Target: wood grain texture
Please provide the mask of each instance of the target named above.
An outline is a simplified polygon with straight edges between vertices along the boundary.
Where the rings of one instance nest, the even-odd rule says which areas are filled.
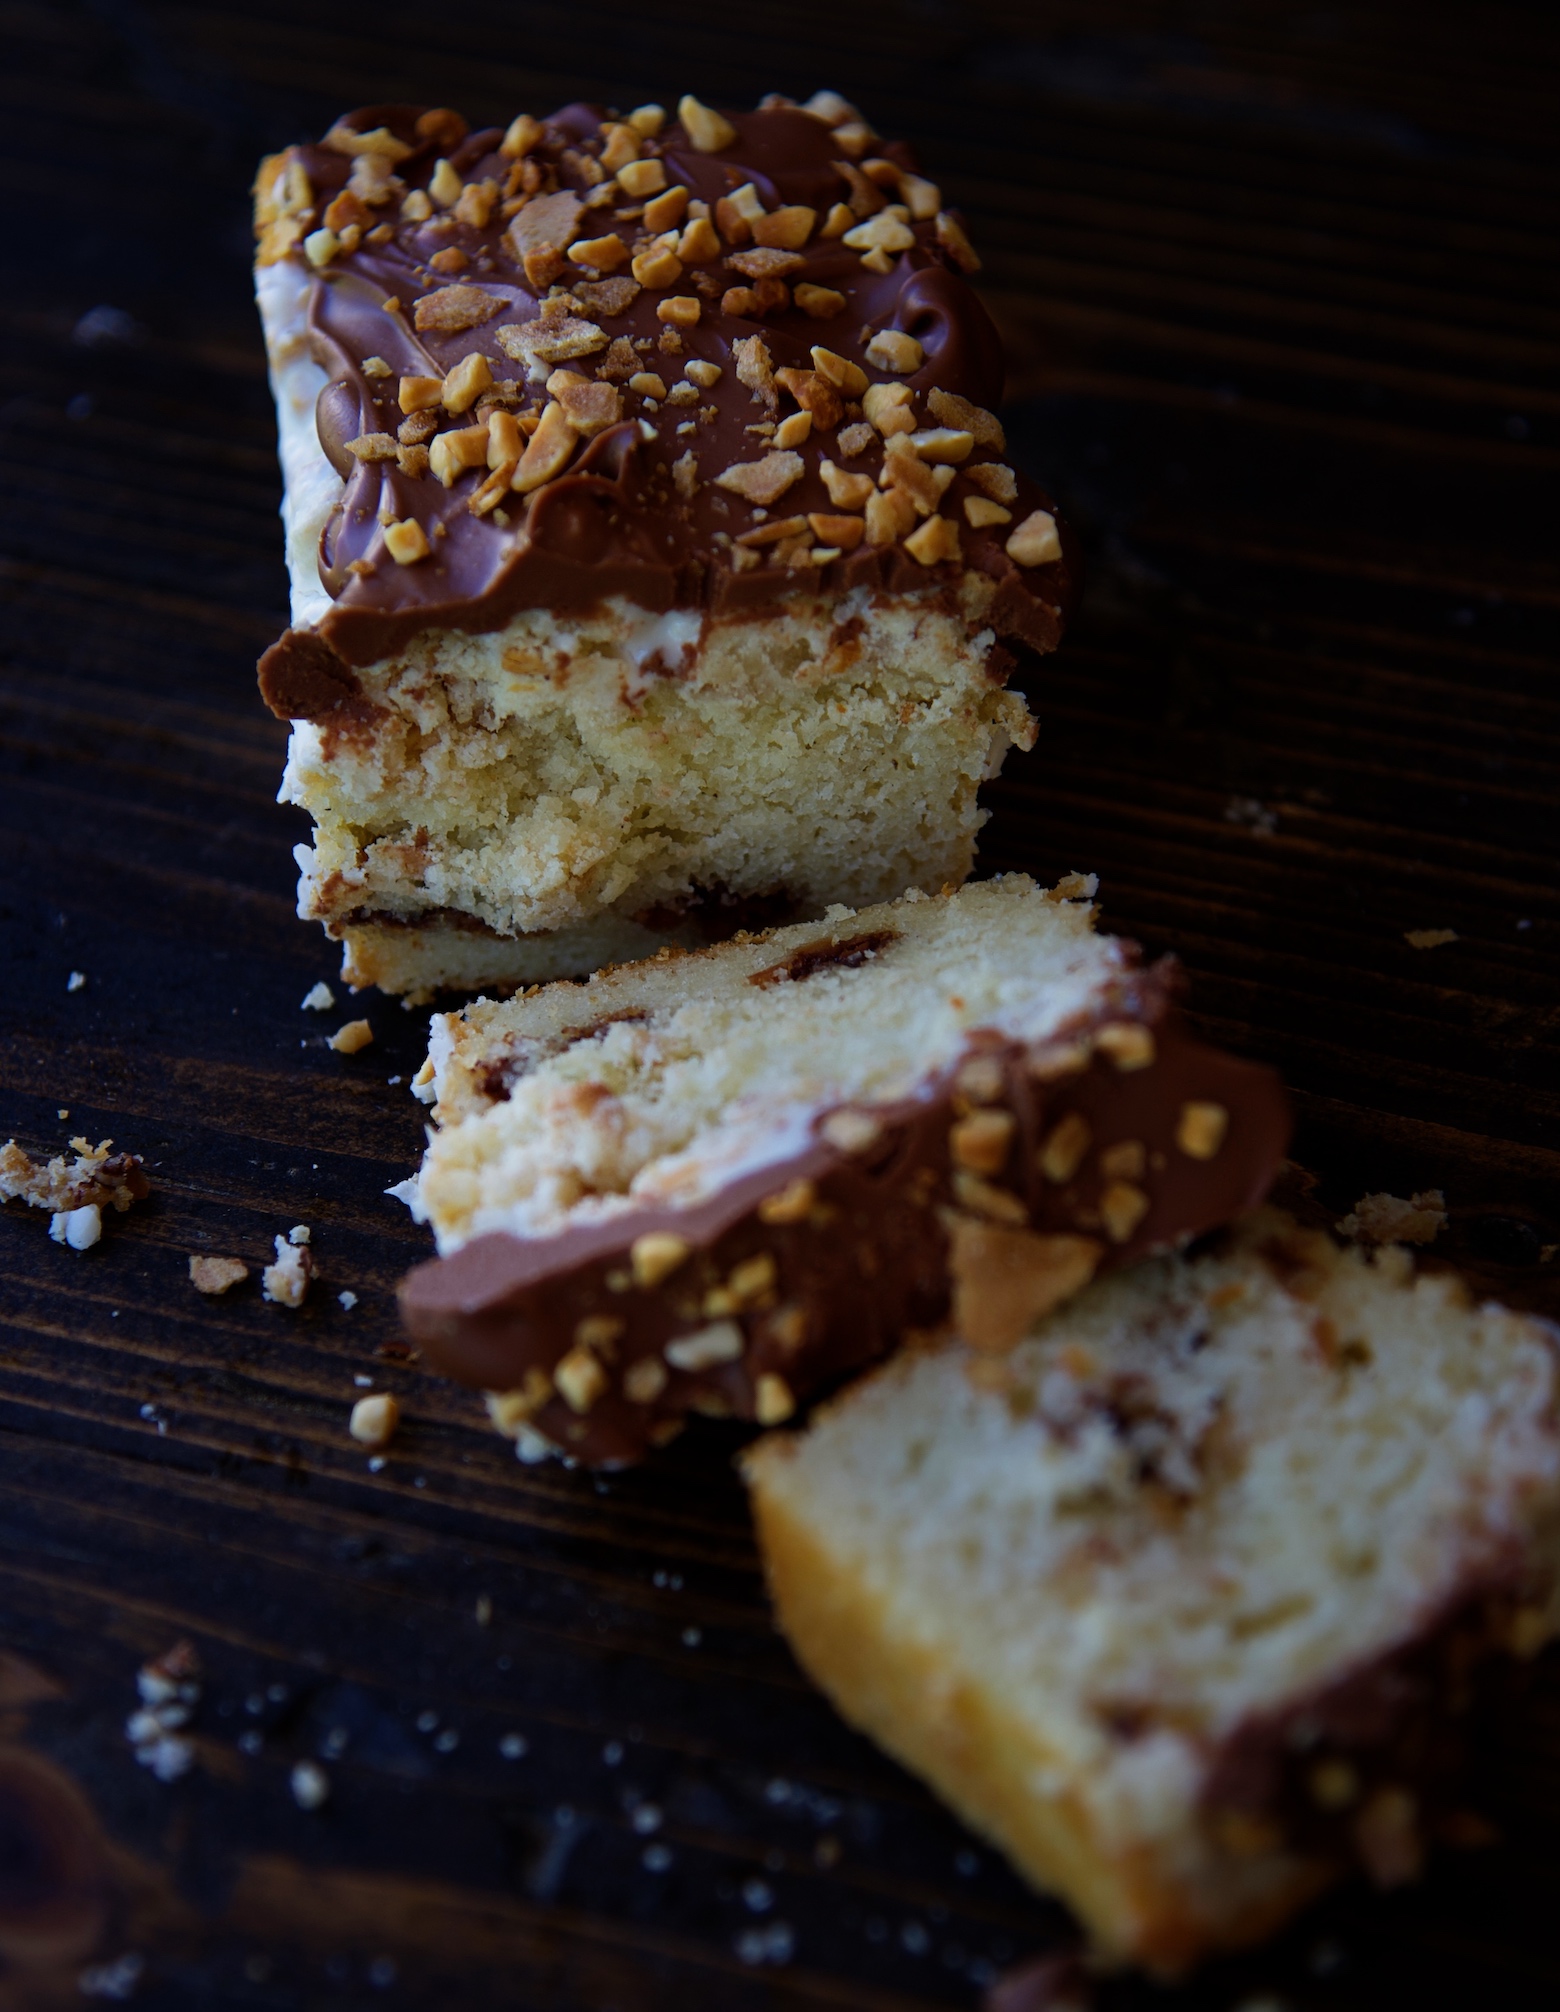
[[[771,1631],[726,1430],[704,1427],[639,1473],[611,1480],[517,1465],[468,1397],[394,1357],[393,1282],[426,1241],[382,1191],[415,1163],[423,1017],[369,995],[374,1046],[341,1058],[297,1002],[333,960],[292,911],[294,815],[274,805],[284,736],[254,696],[252,661],[284,621],[272,416],[248,284],[246,187],[256,158],[364,100],[413,95],[493,118],[587,94],[618,103],[838,87],[902,135],[971,217],[1012,359],[1012,438],[1087,534],[1092,579],[1074,638],[1032,677],[1042,742],[996,789],[983,866],[1101,873],[1107,922],[1185,959],[1204,1028],[1287,1071],[1303,1118],[1297,1152],[1339,1214],[1366,1190],[1443,1188],[1452,1214],[1444,1246],[1490,1291],[1560,1314],[1560,898],[1556,882],[1560,597],[1552,499],[1560,449],[1560,186],[1553,114],[1560,36],[1542,9],[1382,3],[1322,13],[1265,0],[694,5],[332,9],[290,0],[233,11],[129,0],[24,0],[1,11],[0,149],[13,268],[0,297],[0,834],[0,1134],[50,1152],[79,1130],[147,1155],[156,1194],[78,1256],[18,1206],[0,1214],[0,2012],[68,2005],[107,1978],[155,2007],[901,2008],[970,2005],[1005,1965],[1068,1942],[1070,1926],[814,1696]],[[1505,1846],[1438,1862],[1424,1887],[1386,1900],[1350,1888],[1265,1951],[1170,1996],[1117,1982],[1111,2006],[1550,2007],[1560,1986],[1560,1671],[1549,1661],[1524,1712],[1492,1731],[1484,1782]],[[140,1661],[185,1637],[205,1663],[193,1770],[168,1784],[137,1765],[124,1735]],[[190,1289],[192,1252],[266,1261],[274,1234],[307,1221],[324,1278],[301,1312]],[[359,1375],[399,1395],[408,1421],[377,1474],[344,1430]],[[289,1773],[310,1757],[330,1776],[322,1809],[297,1807]],[[1441,949],[1410,948],[1416,928],[1456,930]]]

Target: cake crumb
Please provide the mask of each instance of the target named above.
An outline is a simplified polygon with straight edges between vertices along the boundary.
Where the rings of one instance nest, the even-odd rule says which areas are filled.
[[[84,989],[87,983],[86,974],[78,970],[73,970],[69,974],[67,982],[67,993],[74,993]]]
[[[100,1240],[102,1227],[101,1211],[97,1204],[89,1203],[72,1210],[56,1212],[51,1219],[50,1238],[79,1251],[87,1250]]]
[[[1447,1222],[1444,1194],[1440,1189],[1415,1193],[1408,1201],[1386,1192],[1367,1194],[1358,1200],[1353,1211],[1335,1225],[1339,1234],[1362,1244],[1410,1243],[1423,1246],[1433,1242]]]
[[[1411,947],[1418,949],[1427,949],[1442,946],[1460,940],[1457,931],[1448,928],[1411,930],[1404,932],[1405,939]]]
[[[192,1255],[189,1260],[189,1274],[196,1291],[213,1296],[222,1294],[248,1277],[250,1268],[243,1261],[233,1258]]]
[[[315,1270],[313,1259],[306,1245],[294,1245],[278,1234],[274,1240],[276,1252],[276,1261],[265,1268],[262,1274],[263,1295],[268,1301],[293,1307],[302,1305]]]
[[[358,1304],[358,1295],[349,1289],[344,1289],[338,1295],[338,1303],[346,1310],[350,1310]]]
[[[12,1138],[0,1150],[0,1200],[19,1199],[56,1215],[78,1211],[88,1204],[109,1206],[122,1213],[151,1191],[140,1157],[126,1153],[111,1154],[112,1140],[103,1140],[94,1148],[84,1136],[69,1141],[76,1158],[72,1164],[59,1155],[44,1165],[34,1160]]]
[[[344,1054],[355,1054],[370,1045],[374,1038],[372,1027],[365,1018],[347,1022],[329,1038],[327,1045],[336,1052]]]
[[[300,1223],[289,1230],[287,1241],[294,1246],[306,1246],[311,1243],[312,1233],[310,1227]]]
[[[316,1762],[305,1760],[297,1763],[291,1771],[290,1784],[294,1800],[300,1808],[311,1811],[319,1809],[329,1799],[330,1787],[328,1776]]]
[[[334,995],[330,987],[325,981],[321,980],[316,983],[300,1002],[300,1010],[329,1011],[335,1004]]]
[[[391,1393],[376,1393],[359,1399],[352,1407],[349,1424],[350,1435],[359,1443],[378,1449],[389,1443],[399,1425],[400,1409],[396,1398]]]

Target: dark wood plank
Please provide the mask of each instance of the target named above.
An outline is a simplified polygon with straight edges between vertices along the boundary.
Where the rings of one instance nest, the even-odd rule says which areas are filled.
[[[1449,1250],[1488,1291],[1560,1314],[1560,896],[1556,890],[1560,603],[1551,500],[1560,452],[1560,170],[1552,111],[1560,35],[1542,10],[1405,4],[1305,13],[1277,6],[914,4],[419,9],[389,0],[366,19],[296,0],[233,11],[127,0],[5,6],[0,167],[16,274],[0,306],[0,844],[0,1133],[49,1151],[80,1130],[145,1153],[156,1195],[78,1257],[17,1207],[0,1215],[0,2008],[57,2006],[115,1981],[155,2006],[902,2007],[970,2004],[1003,1965],[1066,1941],[1069,1925],[813,1695],[771,1630],[725,1429],[699,1430],[643,1472],[609,1480],[516,1464],[469,1398],[394,1357],[393,1282],[426,1243],[384,1191],[416,1161],[423,1016],[370,996],[375,1046],[338,1058],[297,1002],[332,960],[292,912],[293,815],[274,804],[283,736],[255,699],[251,663],[284,619],[272,422],[247,273],[246,188],[257,156],[376,96],[426,96],[490,118],[576,96],[732,98],[835,84],[912,141],[974,222],[1009,351],[1016,450],[1063,496],[1091,546],[1090,592],[1073,640],[1033,677],[1043,740],[994,792],[984,866],[1099,870],[1109,921],[1186,960],[1206,1027],[1287,1070],[1302,1119],[1297,1153],[1339,1213],[1369,1188],[1445,1189]],[[1549,1923],[1560,1900],[1560,1671],[1550,1659],[1523,1711],[1492,1731],[1484,1782],[1505,1846],[1440,1862],[1414,1892],[1340,1892],[1280,1942],[1170,1995],[1118,1981],[1111,2005],[1552,2006],[1560,1979]],[[136,1764],[124,1734],[139,1662],[187,1638],[204,1661],[193,1770],[166,1784]],[[274,1234],[308,1221],[325,1279],[302,1312],[191,1292],[191,1252],[267,1258]],[[344,1433],[358,1375],[399,1394],[408,1424],[377,1473]],[[93,306],[121,309],[127,338],[83,346],[71,333]],[[307,1758],[331,1777],[323,1809],[298,1808],[288,1777]],[[1411,950],[1416,927],[1454,927],[1456,944]]]

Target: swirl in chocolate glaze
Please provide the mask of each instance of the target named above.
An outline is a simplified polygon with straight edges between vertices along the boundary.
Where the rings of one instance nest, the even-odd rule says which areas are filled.
[[[1021,566],[1004,549],[1014,525],[1054,505],[1021,474],[1009,485],[1009,523],[971,524],[964,501],[991,493],[968,473],[1000,457],[1000,430],[959,466],[940,508],[957,528],[960,556],[922,565],[902,543],[856,546],[825,562],[739,550],[732,541],[765,521],[746,500],[715,485],[721,471],[770,450],[756,429],[800,409],[783,388],[767,402],[736,374],[733,344],[760,335],[776,370],[812,371],[815,343],[864,370],[870,381],[905,384],[925,427],[927,394],[941,390],[988,411],[1001,400],[1003,368],[998,334],[952,258],[964,255],[961,228],[945,214],[905,224],[914,241],[874,271],[839,237],[818,234],[834,204],[854,202],[858,216],[892,199],[891,174],[915,174],[909,150],[891,142],[876,152],[880,189],[849,160],[826,120],[782,102],[728,117],[736,139],[718,152],[699,152],[675,119],[639,146],[694,203],[714,205],[749,182],[766,212],[799,204],[817,212],[817,224],[785,273],[784,303],[757,318],[724,305],[744,283],[730,242],[666,286],[640,285],[615,313],[587,271],[569,263],[555,279],[528,278],[507,234],[515,202],[600,192],[607,114],[577,103],[550,116],[524,162],[543,186],[496,203],[484,224],[438,207],[424,221],[401,213],[408,194],[459,185],[513,190],[518,166],[497,127],[467,134],[455,114],[402,105],[368,107],[339,122],[323,144],[294,148],[264,165],[258,187],[262,261],[302,261],[311,228],[352,211],[353,135],[392,135],[394,192],[365,208],[313,274],[308,315],[312,351],[330,377],[316,410],[320,445],[346,486],[321,540],[320,575],[334,603],[313,631],[290,633],[261,660],[262,691],[280,715],[322,717],[353,695],[352,667],[377,662],[428,626],[491,632],[528,607],[580,614],[618,596],[650,611],[695,608],[716,619],[762,612],[807,593],[834,599],[856,587],[954,596],[969,574],[992,583],[978,620],[1037,651],[1055,648],[1076,584],[1073,539],[1061,524],[1059,559]],[[537,319],[551,295],[554,308],[596,324],[603,344],[566,367],[620,385],[624,419],[585,442],[557,478],[482,515],[469,507],[487,468],[473,468],[445,486],[410,455],[358,458],[348,443],[399,432],[401,377],[441,377],[478,352],[499,382],[494,401],[533,419],[547,396],[505,349],[501,333]],[[875,435],[852,456],[838,444],[840,426],[861,425],[859,404],[847,399],[844,414],[797,446],[805,468],[769,516],[839,515],[819,470],[822,460],[877,477],[884,442]],[[482,319],[462,328],[417,327],[417,304],[450,284],[482,290]],[[575,237],[618,232],[631,254],[652,242],[620,188],[615,199],[582,211]],[[869,337],[887,329],[914,336],[924,354],[913,372],[899,377],[867,360]],[[407,519],[423,527],[431,552],[417,563],[394,563],[384,526]],[[623,342],[676,399],[664,400],[627,385]],[[822,319],[794,304],[796,286],[832,289],[844,306]],[[697,325],[676,328],[657,313],[673,294],[699,301]],[[720,380],[691,397],[686,365],[716,364]],[[441,431],[470,426],[474,415],[439,411]],[[994,676],[1011,660],[994,651]]]

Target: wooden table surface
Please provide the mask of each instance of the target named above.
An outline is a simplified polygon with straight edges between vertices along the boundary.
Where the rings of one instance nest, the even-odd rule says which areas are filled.
[[[1184,957],[1204,1027],[1288,1073],[1302,1118],[1297,1153],[1339,1213],[1368,1189],[1445,1190],[1448,1251],[1515,1302],[1560,1311],[1560,1231],[1555,474],[1560,455],[1556,24],[1541,8],[1159,4],[541,5],[207,8],[125,0],[21,0],[0,10],[0,149],[13,260],[1,298],[0,1135],[50,1153],[79,1131],[146,1155],[156,1194],[79,1255],[18,1204],[0,1214],[0,2009],[122,1996],[153,2007],[966,2007],[1012,1961],[1067,1942],[1070,1926],[813,1694],[770,1627],[727,1429],[709,1426],[623,1479],[520,1467],[465,1394],[394,1360],[393,1282],[426,1241],[384,1189],[414,1166],[423,1115],[400,1082],[420,1061],[425,1017],[370,994],[373,1047],[342,1058],[298,1001],[335,960],[291,910],[296,815],[274,805],[285,736],[256,700],[252,663],[285,619],[272,418],[247,272],[247,185],[255,159],[357,102],[409,95],[492,119],[590,94],[624,105],[691,89],[720,102],[833,84],[901,135],[971,218],[1012,356],[1017,451],[1065,499],[1093,555],[1087,602],[1063,654],[1033,675],[1043,738],[1001,781],[982,865],[1100,872],[1107,923]],[[1524,1712],[1492,1731],[1484,1800],[1507,1840],[1388,1900],[1349,1888],[1265,1951],[1172,1994],[1113,1985],[1112,2005],[1548,2008],[1560,1990],[1560,1662],[1548,1663]],[[205,1668],[190,1772],[160,1782],[125,1739],[140,1663],[185,1638]],[[324,1279],[302,1311],[191,1291],[190,1253],[268,1257],[274,1234],[308,1222]],[[344,1430],[358,1375],[397,1392],[410,1421],[376,1475]],[[299,1808],[289,1778],[310,1757],[329,1777],[323,1808]]]

